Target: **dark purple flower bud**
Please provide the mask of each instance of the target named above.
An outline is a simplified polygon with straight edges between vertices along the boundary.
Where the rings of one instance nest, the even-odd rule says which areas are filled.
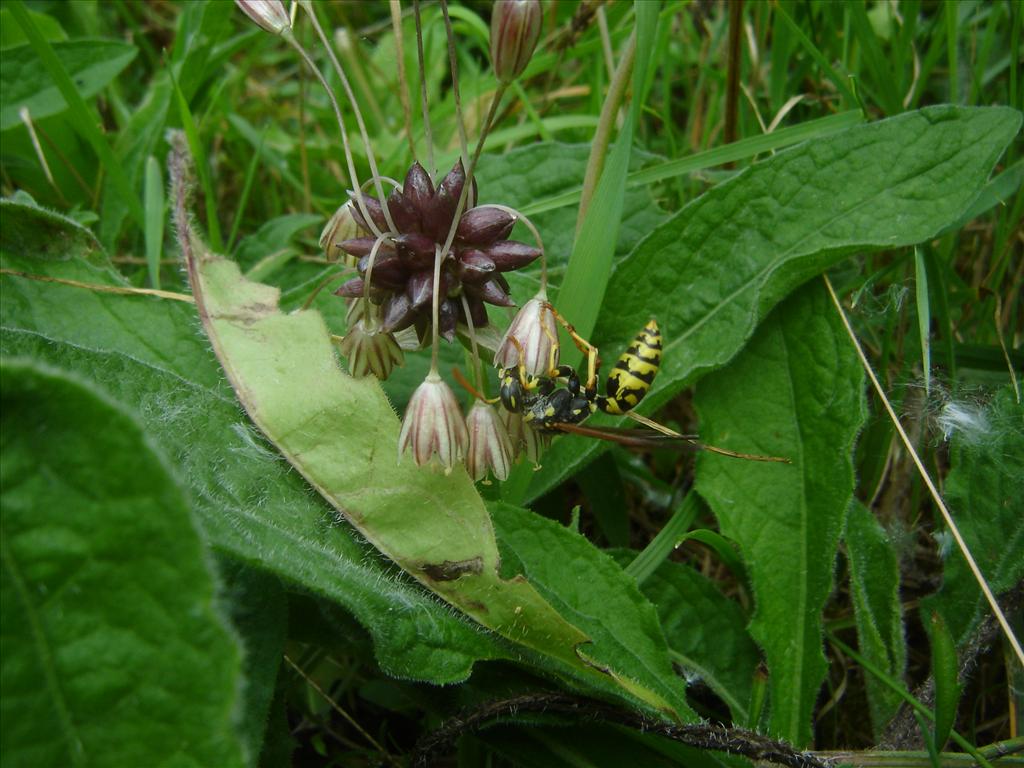
[[[418,212],[422,219],[429,211],[429,207],[434,195],[434,188],[428,172],[416,161],[410,168],[406,176],[403,188],[403,196]]]
[[[412,274],[408,280],[407,285],[407,294],[412,306],[416,309],[428,305],[432,299],[433,293],[433,274],[432,270],[425,269]]]
[[[339,248],[346,253],[359,258],[369,255],[377,241],[375,237],[360,237],[346,240],[338,244]],[[394,253],[394,248],[383,242],[378,250],[378,257],[386,253]]]
[[[365,289],[363,278],[354,278],[347,281],[334,291],[334,295],[346,298],[360,298],[364,295]]]
[[[503,210],[487,206],[470,209],[461,217],[457,232],[457,237],[469,244],[480,246],[486,246],[497,240],[506,238],[514,226],[516,218]]]
[[[489,247],[484,249],[484,253],[494,262],[497,270],[503,272],[516,270],[529,264],[540,256],[541,251],[518,241],[511,241],[503,240],[495,243]]]
[[[539,0],[496,0],[492,11],[490,41],[491,54],[494,71],[499,81],[506,84],[512,82],[523,72],[534,52],[541,30],[542,14]]]
[[[388,197],[388,207],[396,227],[401,232],[419,231],[420,227],[420,220],[419,213],[400,191],[394,190]]]
[[[499,306],[512,307],[516,306],[505,289],[498,285],[497,280],[491,280],[479,285],[465,285],[465,289],[468,294],[476,297],[487,303]]]
[[[412,269],[422,269],[433,265],[436,255],[435,251],[436,245],[433,239],[422,234],[413,232],[400,235],[394,238],[399,254],[406,259]]]
[[[403,330],[411,325],[415,318],[415,312],[409,299],[405,293],[399,293],[392,296],[384,302],[382,311],[381,330],[390,333]]]
[[[396,253],[392,252],[383,255],[379,250],[374,259],[370,277],[371,285],[384,288],[396,289],[404,287],[408,274],[408,268]],[[363,256],[358,263],[358,270],[365,279],[369,263],[369,256]]]
[[[380,202],[374,197],[364,194],[362,197],[367,209],[374,224],[376,224],[378,229],[383,232],[389,230]],[[359,202],[358,196],[352,195],[352,213],[355,220],[365,231],[369,232],[373,231],[366,221],[362,213],[362,209]]]
[[[458,308],[460,303],[455,299],[447,299],[439,305],[439,334],[449,342],[453,341],[455,337],[457,322],[459,313]]]
[[[464,249],[459,252],[458,273],[459,279],[469,283],[481,283],[491,278],[496,270],[495,262],[478,249]]]
[[[424,232],[440,243],[445,241],[452,224],[459,197],[465,182],[465,174],[460,159],[438,186],[437,191],[429,207],[429,214],[422,218]]]

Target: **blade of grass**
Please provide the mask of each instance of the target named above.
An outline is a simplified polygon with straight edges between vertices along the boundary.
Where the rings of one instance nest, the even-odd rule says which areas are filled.
[[[683,158],[664,162],[629,174],[626,179],[627,187],[644,186],[727,163],[742,160],[763,153],[783,148],[814,138],[830,135],[861,123],[865,120],[860,110],[850,110],[845,112],[817,119],[770,133],[741,140],[729,145],[702,152]],[[575,189],[536,202],[523,208],[523,214],[531,215],[574,204],[580,199],[581,190]]]
[[[235,242],[249,197],[261,154],[267,130],[265,126],[260,134],[258,146],[250,159],[247,169],[242,191],[238,201],[227,243],[226,252],[231,253]]]
[[[829,641],[857,663],[865,670],[899,695],[916,712],[922,715],[930,721],[935,722],[935,716],[933,712],[909,693],[901,682],[894,679],[838,638],[832,631],[826,631]],[[953,741],[985,768],[993,768],[992,764],[979,750],[956,731],[952,729],[950,736]]]
[[[186,99],[180,88],[172,66],[168,66],[168,72],[170,76],[188,145],[193,158],[204,194],[207,219],[207,227],[211,248],[214,252],[223,253],[223,245],[217,213],[215,198],[204,148],[199,138],[197,128]]]
[[[698,495],[691,490],[684,498],[679,507],[650,543],[624,568],[625,572],[633,577],[640,586],[659,566],[675,548],[679,540],[689,530],[697,516],[700,506]]]
[[[958,57],[957,20],[959,4],[954,2],[944,4],[944,10],[947,44],[947,56],[949,75],[949,102],[958,103],[959,96],[958,91]]]
[[[145,213],[145,253],[151,286],[155,289],[160,289],[160,262],[162,255],[163,236],[164,230],[165,198],[163,181],[160,165],[154,156],[149,156],[146,161],[144,191]]]
[[[919,247],[915,247],[914,252],[916,308],[921,349],[924,383],[926,398],[930,395],[930,346],[929,335],[931,318],[928,287],[927,272],[924,258]]]
[[[642,107],[640,98],[653,55],[658,23],[658,4],[635,1],[636,31],[636,51],[632,74],[634,99],[630,102],[630,113],[615,141],[615,145],[602,172],[588,210],[579,225],[564,279],[557,296],[559,309],[573,323],[580,335],[587,339],[595,325],[607,284],[620,223],[633,136]],[[575,365],[581,356],[578,350],[564,337],[563,358],[567,365]],[[616,109],[602,113],[602,120],[614,121]]]
[[[101,161],[103,169],[117,189],[137,226],[145,228],[145,215],[137,193],[133,189],[120,163],[99,127],[102,123],[96,111],[85,102],[50,45],[36,26],[22,0],[6,4],[36,54],[48,71],[68,106],[73,118],[70,122],[74,128],[92,147]]]
[[[781,4],[775,3],[774,9],[778,17],[806,51],[814,60],[845,99],[845,106],[850,107],[857,105],[857,100],[846,82],[846,78],[840,75],[831,65],[829,61],[804,33],[788,13],[782,8]]]
[[[887,115],[899,114],[902,110],[902,101],[896,88],[894,75],[882,50],[877,37],[867,16],[866,7],[864,3],[850,3],[849,7],[853,29],[860,43],[864,60],[871,71],[875,82],[871,84],[878,90],[883,109]]]

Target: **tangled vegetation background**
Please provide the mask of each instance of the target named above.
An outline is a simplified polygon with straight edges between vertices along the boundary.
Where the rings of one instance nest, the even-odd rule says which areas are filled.
[[[378,3],[304,3],[287,23],[338,99],[353,157],[349,167],[330,98],[294,48],[228,2],[12,2],[0,7],[2,495],[2,744],[3,766],[737,765],[763,760],[808,767],[822,760],[923,765],[1008,762],[1019,750],[1024,519],[1021,86],[1022,12],[1018,2],[543,2],[540,41],[518,76],[496,78],[490,52],[491,3]],[[716,447],[789,459],[790,464],[751,462],[644,438],[642,451],[578,435],[556,436],[545,450],[530,427],[516,439],[530,455],[486,483],[413,451],[397,462],[402,413],[434,367],[468,412],[475,398],[457,383],[456,367],[492,398],[499,382],[489,360],[512,316],[540,291],[602,354],[606,371],[652,315],[665,335],[661,368],[638,412]],[[357,378],[355,327],[378,309],[345,302],[368,275],[370,242],[347,248],[366,263],[345,264],[339,234],[337,211],[375,172],[356,125],[359,111],[380,176],[401,185],[417,159],[438,184],[461,157],[477,183],[468,201],[514,208],[516,219],[456,240],[458,284],[427,312],[426,276],[410,309],[395,282],[378,297],[412,336],[365,363]],[[353,90],[348,98],[305,7],[324,29]],[[997,619],[961,551],[964,543],[1002,609]],[[418,243],[389,240],[392,275]],[[465,321],[487,303],[487,328],[471,339]],[[517,267],[474,283],[488,261]],[[582,361],[566,335],[561,337],[562,363]],[[636,426],[601,414],[595,426]]]

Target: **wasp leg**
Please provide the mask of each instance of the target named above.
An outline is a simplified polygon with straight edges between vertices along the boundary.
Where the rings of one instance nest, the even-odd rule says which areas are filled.
[[[517,370],[519,382],[524,391],[531,391],[537,388],[540,379],[532,376],[526,371],[524,351],[520,342],[514,335],[510,335],[510,340],[516,348],[518,357]]]
[[[552,306],[550,309],[554,318],[563,326],[577,347],[587,358],[588,371],[585,388],[586,392],[596,395],[597,389],[597,373],[600,366],[600,360],[598,354],[598,348],[580,336],[573,326]]]

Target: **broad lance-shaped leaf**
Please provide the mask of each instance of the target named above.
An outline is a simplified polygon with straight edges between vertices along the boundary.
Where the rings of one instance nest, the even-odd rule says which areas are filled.
[[[897,555],[883,528],[866,507],[854,499],[847,518],[844,538],[848,559],[859,652],[894,679],[902,680],[906,665],[906,649],[899,592],[899,565]],[[901,697],[882,681],[875,678],[867,669],[864,673],[873,730],[878,740],[903,701]]]
[[[996,596],[1024,580],[1024,406],[1017,402],[1013,390],[1007,387],[997,392],[989,406],[949,422],[952,433],[951,470],[944,488],[948,507],[978,565]],[[933,610],[940,612],[957,645],[967,641],[982,615],[991,613],[973,576],[956,546],[950,543],[944,566],[942,586],[938,593],[924,601],[925,617]]]
[[[0,454],[2,595],[2,713],[4,728],[0,760],[10,768],[58,766],[242,766],[243,748],[234,727],[240,690],[241,652],[225,620],[216,610],[215,587],[207,556],[183,494],[137,417],[82,380],[32,361],[6,358],[0,365],[4,421]]]
[[[855,482],[850,451],[864,417],[861,366],[820,280],[814,280],[773,310],[744,350],[727,367],[703,379],[694,398],[706,442],[738,451],[791,458],[792,464],[758,463],[702,452],[697,459],[696,488],[715,513],[723,534],[738,543],[747,567],[757,604],[750,631],[764,651],[770,675],[771,732],[800,746],[811,739],[811,713],[827,667],[822,651],[822,610],[830,592],[837,545]]]
[[[199,328],[194,306],[180,302],[110,294],[6,275],[0,278],[0,349],[4,354],[34,357],[96,382],[120,402],[130,404],[144,424],[147,432],[181,468],[180,476],[188,482],[198,522],[211,545],[226,556],[270,572],[293,588],[328,598],[352,613],[374,638],[376,659],[388,674],[443,684],[466,679],[476,659],[506,658],[510,651],[499,641],[404,578],[336,518],[335,514],[256,432],[242,412]],[[5,268],[101,285],[123,285],[88,232],[72,222],[46,215],[33,205],[4,201],[0,208],[5,226],[0,229],[0,259]]]
[[[678,719],[691,716],[680,696],[672,702],[647,681],[618,672],[607,642],[592,638],[561,616],[525,579],[500,577],[498,550],[490,518],[468,475],[460,468],[446,476],[435,468],[415,466],[409,457],[396,463],[399,422],[376,379],[354,379],[341,371],[322,317],[311,310],[283,315],[278,308],[279,290],[244,279],[236,264],[210,253],[189,229],[186,217],[178,215],[178,225],[197,308],[210,342],[247,413],[307,481],[348,519],[366,539],[421,583],[488,628],[533,652],[558,674],[580,680]]]
[[[1021,127],[1021,114],[1014,109],[938,106],[862,126],[784,151],[747,169],[698,198],[644,239],[613,273],[593,338],[607,361],[614,360],[652,315],[660,322],[665,344],[660,372],[640,410],[649,414],[702,374],[722,366],[737,353],[772,307],[807,279],[852,253],[911,245],[931,238],[970,206],[1002,153]],[[530,486],[529,499],[538,497],[573,473],[607,446],[575,437],[557,440]]]
[[[691,713],[684,699],[682,680],[674,673],[656,611],[638,589],[635,583],[609,555],[597,549],[583,536],[555,522],[527,510],[496,502],[489,505],[501,548],[503,572],[512,571],[524,577],[573,624],[586,632],[593,642],[580,650],[588,660],[603,669],[628,691],[646,684],[683,712]]]
[[[726,598],[711,580],[689,566],[666,559],[642,583],[641,590],[656,608],[674,662],[708,685],[729,708],[734,723],[747,725],[753,681],[761,653],[747,631],[747,617],[737,601]],[[610,552],[623,567],[633,561],[638,554],[634,551],[622,549]]]

